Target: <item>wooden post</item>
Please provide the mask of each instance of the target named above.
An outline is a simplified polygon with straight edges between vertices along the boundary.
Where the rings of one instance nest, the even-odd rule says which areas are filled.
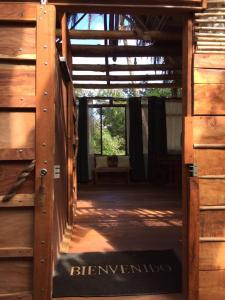
[[[199,296],[199,229],[200,225],[199,222],[200,218],[199,207],[199,183],[197,177],[191,177],[189,181],[189,204],[188,215],[189,213],[188,224],[189,231],[188,238],[188,300],[198,300]]]
[[[62,37],[61,35],[62,41],[62,55],[67,61],[68,45],[68,40],[67,21],[67,15],[65,12],[62,16],[61,23],[61,27]],[[68,123],[68,104],[67,89],[67,85],[63,80],[62,83],[62,90],[63,100],[64,112],[65,126],[67,129]]]
[[[189,186],[188,182],[189,174],[188,166],[186,163],[186,158],[190,159],[192,157],[191,153],[186,152],[192,149],[192,140],[187,138],[189,134],[190,126],[186,126],[191,124],[190,119],[192,115],[192,70],[193,48],[193,21],[192,16],[187,16],[184,21],[183,30],[183,53],[182,76],[183,98],[183,145],[182,178],[182,200],[183,222],[183,235],[182,239],[183,247],[183,292],[185,300],[194,300],[189,297],[189,271],[188,267],[189,259],[189,244],[188,239],[189,235],[188,220],[189,216],[188,213],[189,205],[188,207],[189,197]],[[189,164],[194,162],[188,160]]]
[[[52,283],[52,245],[53,201],[53,194],[54,186],[53,179],[54,157],[55,112],[54,106],[55,88],[55,29],[56,25],[55,16],[55,10],[54,6],[48,5],[37,5],[37,44],[36,99],[36,159],[35,182],[35,191],[36,195],[35,202],[35,224],[34,259],[34,300],[47,300],[51,299]],[[44,195],[40,195],[41,178],[40,174],[42,169],[46,169],[47,173],[43,178]]]
[[[72,82],[67,82],[66,87],[67,110],[67,167],[67,171],[68,175],[67,179],[68,183],[68,197],[67,201],[68,205],[68,222],[70,226],[73,222],[73,203],[74,199],[73,186],[74,186],[73,179],[73,126],[73,89]],[[66,13],[64,13],[62,19],[62,53],[66,60],[69,70],[71,77],[72,75],[72,59],[71,48],[68,29],[67,25],[67,21],[68,17]]]

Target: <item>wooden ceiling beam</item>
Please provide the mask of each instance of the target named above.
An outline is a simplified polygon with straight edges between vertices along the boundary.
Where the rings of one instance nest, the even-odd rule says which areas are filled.
[[[116,89],[135,88],[143,88],[141,89],[148,88],[171,88],[169,89],[176,88],[180,88],[181,86],[181,84],[175,83],[177,84],[167,83],[158,84],[156,83],[141,83],[135,84],[125,83],[123,84],[109,84],[111,85],[103,84],[74,84],[74,88],[76,89],[80,88],[81,89]]]
[[[140,57],[163,56],[181,56],[182,52],[182,48],[180,44],[176,45],[172,44],[170,48],[169,45],[165,46],[143,46],[145,47],[137,46],[101,46],[97,45],[93,46],[87,45],[71,45],[71,49],[73,57],[106,57],[104,56],[113,57]]]
[[[174,74],[168,75],[163,75],[165,74],[161,75],[107,75],[73,75],[72,78],[73,81],[152,81],[177,80],[181,80],[181,75],[172,75]]]
[[[47,2],[56,5],[58,11],[61,11],[71,13],[79,12],[88,13],[108,13],[127,14],[144,15],[148,14],[155,15],[180,15],[186,12],[191,12],[200,11],[204,8],[205,4],[205,0],[150,0],[138,0],[140,1],[132,0],[109,0],[105,1],[101,0],[76,0],[78,1],[70,0],[63,1],[61,0],[50,0]]]
[[[171,32],[151,31],[138,32],[132,31],[115,31],[93,30],[72,30],[69,32],[71,40],[72,39],[94,39],[92,40],[99,39],[116,39],[120,40],[127,39],[125,40],[134,39],[139,39],[147,41],[153,40],[156,41],[178,41],[182,39],[182,33]],[[61,31],[57,29],[57,36],[60,37],[61,35]]]
[[[115,71],[155,71],[159,70],[164,71],[177,70],[181,70],[181,66],[177,65],[169,64],[159,64],[139,65],[120,65],[114,64],[108,66],[110,72]],[[73,64],[73,71],[87,71],[102,72],[106,72],[106,66],[104,65],[98,65],[80,64]]]

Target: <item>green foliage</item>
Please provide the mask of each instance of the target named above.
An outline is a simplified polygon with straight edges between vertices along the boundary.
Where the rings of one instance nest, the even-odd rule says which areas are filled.
[[[108,97],[123,98],[127,98],[128,96],[126,92],[120,89],[95,89],[97,90],[89,89],[76,89],[76,95],[79,97],[98,97],[96,96],[103,97]]]
[[[125,154],[124,145],[124,138],[120,136],[115,136],[113,137],[110,132],[107,128],[103,128],[103,155],[123,155]]]
[[[108,108],[103,108],[103,154],[125,154],[125,108],[121,107],[106,107]]]
[[[125,107],[102,107],[102,150],[104,155],[124,155],[125,153]],[[89,126],[91,133],[89,142],[94,152],[97,154],[101,153],[101,134],[100,113],[100,109],[89,109]],[[83,93],[78,96],[92,96],[107,97],[122,98],[126,98],[126,96],[122,90],[99,90],[95,96],[93,89],[91,95],[88,91],[85,95]]]
[[[90,137],[89,144],[90,142],[91,148],[95,154],[101,154],[101,138],[100,125],[99,127],[98,123],[94,123],[94,125],[93,125],[95,128],[93,133]]]
[[[125,142],[125,107],[104,107],[102,110],[102,150],[104,155],[125,155]],[[91,147],[96,154],[101,154],[101,135],[100,112],[99,108],[89,109],[89,128],[91,133],[89,142]],[[92,97],[96,96],[103,97],[126,98],[134,96],[134,95],[131,89],[118,90],[114,89],[114,90],[108,89],[110,90],[83,90],[77,91],[79,97],[85,96],[88,97]],[[153,89],[140,89],[140,96],[145,97],[155,96],[158,97],[166,97],[181,96],[182,91],[180,88],[177,95],[170,89]],[[119,103],[119,101],[115,103]]]
[[[105,107],[107,108],[103,108],[103,127],[109,131],[112,136],[112,137],[119,136],[124,137],[125,129],[125,108],[123,107]]]
[[[121,155],[125,154],[125,108],[121,107],[106,107],[102,109],[102,149],[104,155]],[[89,117],[90,117],[89,121],[90,133],[91,131],[90,138],[90,144],[95,153],[97,154],[101,153],[101,132],[100,113],[100,109],[90,109]]]
[[[172,91],[174,90],[167,88],[153,88],[151,89],[143,89],[140,94],[143,97],[148,97],[152,96],[161,97],[181,97],[182,93],[182,90],[180,89]]]

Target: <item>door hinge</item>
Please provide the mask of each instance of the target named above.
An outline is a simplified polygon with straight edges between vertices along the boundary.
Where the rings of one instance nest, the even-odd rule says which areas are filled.
[[[60,179],[61,175],[61,170],[60,165],[54,165],[54,179]]]
[[[198,173],[198,166],[195,164],[188,164],[188,169],[190,178],[191,177],[197,177]]]

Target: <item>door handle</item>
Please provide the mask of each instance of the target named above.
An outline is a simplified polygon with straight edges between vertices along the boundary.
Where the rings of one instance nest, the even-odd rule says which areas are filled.
[[[45,201],[45,197],[46,193],[45,192],[45,188],[44,179],[47,174],[48,171],[46,170],[48,169],[42,168],[40,172],[40,184],[38,198],[41,205],[43,206]]]

